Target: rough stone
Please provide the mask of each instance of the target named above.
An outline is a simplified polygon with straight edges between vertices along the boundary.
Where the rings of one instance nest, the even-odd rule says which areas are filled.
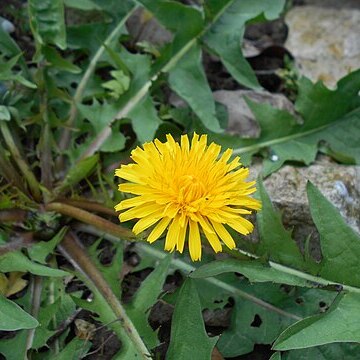
[[[294,108],[292,103],[282,94],[272,94],[268,92],[259,92],[248,90],[238,90],[234,91],[221,90],[214,92],[214,99],[227,107],[229,119],[228,123],[227,132],[233,135],[240,135],[243,137],[258,137],[260,129],[253,114],[247,104],[245,98],[258,102],[264,103],[262,102],[268,103],[277,108],[284,109],[294,114]]]
[[[285,166],[264,180],[264,185],[273,203],[282,213],[283,222],[286,228],[293,229],[293,236],[301,248],[303,248],[304,242],[308,235],[312,235],[310,244],[312,253],[316,258],[320,258],[320,251],[318,235],[310,214],[309,204],[307,198],[306,185],[309,179],[336,208],[337,208],[347,224],[357,232],[360,233],[360,166],[350,166],[340,165],[330,162],[321,161],[307,167],[303,167]],[[261,170],[261,166],[256,166],[252,168],[251,177],[255,179]],[[256,237],[252,240],[256,241]]]
[[[136,40],[136,42],[141,42],[145,41],[158,46],[161,46],[171,41],[173,37],[172,33],[166,29],[158,22],[156,18],[151,16],[146,10],[140,8],[134,12],[127,22],[127,28],[129,32]]]
[[[360,67],[360,42],[359,38],[360,30],[360,5],[358,1],[359,6],[351,8],[343,8],[312,6],[303,6],[295,7],[288,12],[285,19],[289,29],[289,35],[285,45],[288,50],[293,54],[300,69],[300,72],[314,81],[321,80],[329,87],[334,87],[339,79]]]

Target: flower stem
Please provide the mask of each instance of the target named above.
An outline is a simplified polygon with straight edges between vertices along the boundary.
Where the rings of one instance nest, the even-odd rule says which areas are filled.
[[[68,233],[63,239],[59,247],[60,251],[66,256],[76,269],[82,273],[93,284],[107,302],[116,316],[120,321],[127,336],[131,341],[134,347],[141,356],[142,359],[147,360],[151,359],[149,351],[143,342],[137,330],[126,313],[125,309],[112,291],[100,272],[93,263],[76,237],[73,233]]]
[[[19,150],[15,143],[13,138],[5,121],[0,121],[0,128],[3,135],[5,141],[15,161],[26,179],[28,183],[33,196],[36,200],[40,200],[41,195],[40,190],[39,183],[30,169],[27,163],[21,155]]]
[[[131,240],[133,241],[137,239],[131,230],[125,228],[119,225],[117,225],[99,216],[77,207],[58,202],[53,202],[44,206],[47,211],[54,211],[64,215],[69,216],[80,221],[94,226],[99,229],[116,237],[125,240]]]
[[[61,199],[61,203],[62,203],[79,208],[86,210],[91,210],[89,211],[97,212],[112,216],[116,216],[116,214],[114,210],[103,205],[97,202],[83,199],[79,198],[81,199]]]

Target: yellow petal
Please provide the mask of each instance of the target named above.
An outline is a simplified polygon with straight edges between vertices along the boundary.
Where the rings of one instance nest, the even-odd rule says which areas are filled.
[[[132,230],[135,234],[136,235],[137,235],[148,228],[153,225],[160,220],[161,216],[161,213],[154,213],[156,214],[152,214],[141,219],[136,223]]]
[[[216,253],[222,251],[222,246],[219,239],[214,230],[213,229],[210,233],[207,229],[207,228],[202,227],[204,233],[211,246]]]
[[[187,217],[183,226],[181,226],[181,222],[179,221],[180,226],[180,230],[178,236],[177,244],[176,245],[176,249],[181,253],[183,252],[186,235],[188,224],[188,220]]]
[[[150,234],[147,239],[148,242],[151,243],[155,242],[163,233],[170,222],[171,220],[171,218],[165,217],[158,222]]]
[[[212,224],[215,230],[218,235],[228,248],[232,249],[236,247],[236,245],[232,237],[222,224],[217,222],[211,221]]]
[[[191,220],[189,220],[189,230],[190,228],[189,235],[189,248],[190,256],[193,261],[196,261],[201,260],[201,243],[200,234],[199,230],[198,223]]]
[[[132,219],[145,217],[157,212],[161,211],[162,209],[158,204],[154,203],[149,203],[147,204],[135,207],[120,214],[119,218],[121,222],[124,222]]]

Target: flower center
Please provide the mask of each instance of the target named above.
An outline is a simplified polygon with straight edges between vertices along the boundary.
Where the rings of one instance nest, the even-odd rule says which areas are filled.
[[[203,182],[198,179],[192,175],[182,175],[178,180],[178,200],[177,198],[179,204],[186,207],[190,207],[188,210],[194,206],[196,201],[201,199],[205,196],[206,192]],[[198,209],[193,209],[194,212]]]

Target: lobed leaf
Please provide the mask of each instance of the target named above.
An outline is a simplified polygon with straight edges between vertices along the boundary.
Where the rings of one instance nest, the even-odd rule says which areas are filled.
[[[41,45],[53,44],[62,49],[66,49],[66,33],[64,17],[64,7],[63,0],[29,0],[28,4],[30,25],[32,32],[37,43]]]
[[[217,338],[209,338],[206,333],[201,312],[200,302],[194,282],[189,278],[183,284],[177,300],[172,320],[171,335],[169,348],[166,355],[166,360],[176,360],[189,359],[193,357],[200,359],[211,359],[211,354],[217,340]]]
[[[325,314],[316,315],[304,319],[287,328],[278,338],[272,347],[276,350],[286,350],[304,348],[326,344],[334,342],[360,342],[360,313],[358,310],[360,306],[360,294],[348,293],[349,294],[339,295],[339,297]]]
[[[6,298],[0,293],[0,330],[9,331],[13,331],[23,329],[31,329],[36,327],[40,324],[36,319],[23,310],[21,307],[14,302]]]
[[[309,182],[307,186],[307,190],[310,206],[311,215],[320,234],[321,247],[323,258],[321,264],[320,275],[327,279],[344,284],[360,287],[360,275],[358,270],[359,266],[360,252],[360,235],[347,225],[337,210],[321,193],[316,187]]]

